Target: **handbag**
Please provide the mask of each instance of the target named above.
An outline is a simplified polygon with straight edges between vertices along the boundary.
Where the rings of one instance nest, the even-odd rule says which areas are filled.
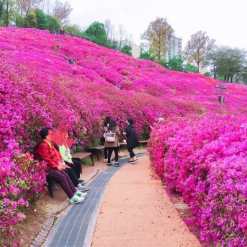
[[[100,143],[105,143],[105,137],[102,135],[100,138]]]
[[[110,143],[114,143],[116,139],[116,133],[106,133],[105,136],[105,141]]]

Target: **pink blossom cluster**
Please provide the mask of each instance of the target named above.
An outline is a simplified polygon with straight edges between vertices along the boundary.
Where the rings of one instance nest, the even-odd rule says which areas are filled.
[[[38,162],[33,160],[32,156],[28,153],[25,154],[13,155],[10,157],[5,159],[1,158],[0,175],[0,229],[1,235],[0,245],[2,246],[6,240],[8,242],[10,237],[14,234],[15,230],[14,226],[19,222],[25,219],[26,209],[29,205],[30,201],[32,203],[36,201],[40,196],[46,192],[46,180],[45,171],[46,165],[42,162]]]
[[[152,132],[149,144],[149,149],[151,161],[151,165],[167,185],[170,192],[181,193],[184,201],[188,204],[195,216],[201,228],[200,235],[202,242],[222,246],[230,246],[234,247],[247,245],[247,226],[246,222],[247,210],[246,199],[247,201],[247,133],[246,124],[247,120],[244,115],[234,116],[226,115],[224,116],[208,113],[203,116],[195,115],[196,116],[189,115],[185,117],[172,119],[156,126]]]
[[[238,120],[229,117],[231,125],[226,126],[228,120],[224,120],[216,114],[203,120],[200,116],[210,112],[219,113],[218,93],[214,88],[219,82],[202,75],[170,71],[158,64],[151,61],[136,59],[117,51],[102,47],[88,41],[79,38],[60,35],[52,35],[48,32],[34,29],[6,28],[0,28],[0,168],[1,190],[0,201],[8,199],[12,202],[7,205],[12,205],[17,199],[12,199],[10,191],[17,194],[17,198],[21,195],[20,188],[13,185],[6,189],[5,184],[7,180],[13,180],[14,173],[19,173],[16,157],[22,153],[30,152],[38,141],[38,131],[45,126],[52,126],[56,128],[66,125],[73,136],[74,142],[74,149],[82,149],[88,146],[97,144],[102,132],[102,122],[106,115],[110,115],[119,121],[131,116],[135,121],[135,126],[141,139],[149,135],[150,129],[149,125],[156,126],[150,143],[155,149],[150,151],[156,172],[169,182],[170,189],[181,190],[185,187],[182,182],[176,183],[172,181],[193,172],[186,168],[188,162],[186,158],[185,167],[181,169],[184,175],[178,173],[179,161],[193,154],[198,148],[202,149],[205,144],[217,141],[223,130],[230,129],[238,124]],[[228,84],[225,94],[225,101],[222,107],[222,113],[242,116],[247,111],[246,103],[247,87],[240,85]],[[180,132],[181,140],[179,145],[184,146],[188,140],[188,146],[185,151],[175,144],[172,137]],[[32,183],[27,178],[28,171],[21,170],[25,175],[20,175],[17,180],[21,184]],[[37,180],[42,181],[41,188],[44,183],[43,172],[34,164],[35,171],[31,174],[37,174]],[[165,151],[176,168],[173,172],[164,156]],[[27,191],[35,193],[39,186],[33,182],[33,187],[28,186]],[[161,117],[167,119],[166,124],[162,125],[154,121]],[[197,194],[191,195],[189,187],[186,197],[200,198]],[[199,131],[205,126],[211,126],[204,135]],[[170,147],[174,150],[179,150],[177,156],[168,152]],[[186,130],[193,141],[189,144],[189,138],[186,138]],[[69,64],[68,59],[75,60],[76,64]],[[219,123],[213,124],[213,120],[219,119]],[[195,204],[193,211],[199,212]],[[193,188],[197,188],[197,182],[194,182]],[[198,122],[198,131],[194,134],[196,127]],[[198,167],[198,171],[204,168]]]

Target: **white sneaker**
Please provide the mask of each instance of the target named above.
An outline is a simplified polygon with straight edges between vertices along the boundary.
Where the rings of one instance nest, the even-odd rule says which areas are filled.
[[[137,161],[138,163],[138,159],[136,159],[132,161],[129,162],[132,164],[136,163]]]
[[[79,191],[76,191],[74,194],[74,196],[80,197],[84,197],[88,194],[87,193],[83,193]]]
[[[88,188],[83,186],[79,183],[77,186],[78,190],[81,192],[85,192],[91,189]]]
[[[104,159],[104,162],[107,163],[108,161],[108,159]]]
[[[70,203],[75,204],[81,203],[84,199],[84,197],[79,197],[74,195],[70,200]]]

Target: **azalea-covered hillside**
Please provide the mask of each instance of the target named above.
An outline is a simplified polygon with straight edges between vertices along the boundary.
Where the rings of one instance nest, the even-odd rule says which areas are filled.
[[[202,113],[206,111],[219,111],[215,86],[218,82],[204,76],[192,74],[187,74],[169,71],[157,64],[149,61],[134,59],[120,52],[108,49],[78,38],[58,35],[52,35],[45,31],[30,29],[0,28],[1,80],[1,98],[3,119],[8,126],[4,126],[7,140],[14,139],[24,148],[29,149],[35,144],[31,141],[39,128],[46,125],[57,126],[63,124],[68,125],[70,130],[74,130],[74,137],[87,144],[98,137],[100,133],[99,123],[107,113],[119,119],[125,119],[130,116],[137,120],[137,127],[139,134],[145,129],[146,121],[152,123],[156,117],[174,115],[185,115],[190,112]],[[225,109],[230,112],[234,111],[244,112],[246,88],[238,85],[227,85]],[[76,60],[76,64],[69,64],[68,59]],[[117,85],[122,87],[118,89]]]
[[[107,114],[117,119],[119,124],[128,117],[133,117],[140,138],[146,138],[150,130],[149,124],[154,125],[155,119],[162,117],[168,121],[163,125],[156,125],[150,143],[150,152],[153,166],[164,181],[168,182],[171,190],[186,191],[185,200],[192,205],[193,212],[199,215],[209,205],[217,194],[213,194],[206,203],[202,193],[209,192],[208,185],[205,181],[209,170],[225,169],[231,160],[220,159],[229,156],[229,152],[210,143],[221,138],[231,147],[232,154],[246,156],[240,152],[235,153],[245,136],[239,126],[245,121],[247,87],[228,83],[222,112],[236,117],[219,117],[218,93],[214,87],[220,82],[197,74],[188,74],[170,71],[156,63],[150,61],[135,59],[120,52],[108,49],[79,38],[59,35],[52,35],[47,31],[13,28],[0,28],[0,175],[0,222],[1,240],[9,237],[14,231],[13,226],[25,217],[23,208],[28,207],[28,202],[42,194],[45,181],[44,170],[45,165],[34,162],[29,154],[20,154],[32,150],[38,138],[38,132],[41,127],[66,125],[73,136],[77,149],[96,144],[102,131],[102,121]],[[202,240],[222,239],[221,231],[231,232],[232,223],[222,223],[225,229],[208,234],[211,225],[212,214],[206,214],[200,220],[205,229]],[[245,216],[236,211],[240,217],[237,222],[242,222],[234,234],[239,237],[237,244],[243,240],[243,231],[246,231]],[[239,165],[238,171],[245,171],[243,160],[236,159]],[[198,159],[196,149],[204,153],[203,160]],[[203,169],[203,184],[198,182],[201,169]],[[239,194],[238,200],[246,201],[245,194]],[[222,181],[216,176],[211,176],[212,181]],[[189,162],[196,162],[197,167],[191,166]],[[194,188],[198,188],[198,194],[193,193]],[[210,152],[218,154],[209,157]],[[186,159],[195,152],[193,157]],[[190,182],[190,186],[183,185]],[[218,168],[217,164],[223,165]],[[174,163],[174,167],[169,166]]]

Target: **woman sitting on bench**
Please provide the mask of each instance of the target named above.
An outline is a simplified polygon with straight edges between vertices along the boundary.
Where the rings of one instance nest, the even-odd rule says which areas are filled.
[[[64,161],[67,165],[73,169],[77,177],[79,182],[83,182],[83,180],[80,180],[80,175],[82,172],[81,164],[80,160],[72,158],[72,156],[70,152],[70,149],[67,143],[68,136],[68,132],[66,130],[63,134],[63,145],[60,145],[59,148],[60,153]]]
[[[76,190],[68,174],[63,170],[68,167],[61,161],[61,157],[55,146],[52,141],[52,135],[53,128],[45,127],[40,131],[40,135],[42,139],[40,143],[38,143],[34,149],[34,159],[41,161],[45,161],[47,165],[46,176],[61,185],[61,186],[69,198],[71,203],[75,204],[83,201],[86,194]]]

